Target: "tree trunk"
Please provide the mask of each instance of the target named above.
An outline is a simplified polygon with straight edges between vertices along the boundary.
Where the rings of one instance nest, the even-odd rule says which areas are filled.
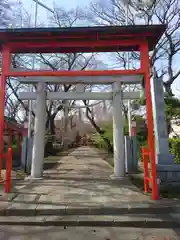
[[[51,117],[50,120],[50,133],[53,135],[55,135],[55,128],[54,117]]]
[[[166,82],[164,82],[164,84],[165,90],[169,97],[170,96],[174,96],[173,92],[172,94],[171,84],[170,84]]]

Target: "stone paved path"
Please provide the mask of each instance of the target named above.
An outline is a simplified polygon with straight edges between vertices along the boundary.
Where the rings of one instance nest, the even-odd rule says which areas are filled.
[[[14,183],[14,187],[11,194],[0,196],[1,207],[8,202],[8,208],[23,209],[21,208],[32,209],[36,209],[36,210],[44,208],[64,209],[70,207],[84,208],[87,207],[129,207],[127,208],[136,207],[146,207],[155,205],[155,202],[151,201],[151,197],[143,195],[127,178],[120,180],[113,180],[109,177],[113,172],[113,168],[106,162],[102,158],[96,149],[87,147],[80,147],[66,156],[61,157],[54,169],[44,171],[44,178],[40,180],[32,180],[28,179],[24,180],[18,180]]]
[[[14,187],[13,193],[11,197],[14,203],[18,202],[23,203],[36,201],[38,209],[41,203],[50,203],[63,206],[75,206],[79,207],[86,206],[94,206],[117,207],[121,205],[133,203],[138,205],[142,201],[146,203],[151,202],[150,198],[140,193],[138,189],[130,183],[129,179],[124,179],[120,181],[112,180],[110,178],[111,173],[112,175],[113,170],[108,163],[104,161],[95,149],[87,147],[82,147],[77,149],[67,156],[60,157],[60,160],[54,169],[48,170],[44,172],[44,179],[40,180],[35,180],[17,181]]]
[[[135,240],[166,239],[180,239],[178,230],[172,229],[171,222],[171,214],[165,214],[161,208],[161,204],[166,204],[166,210],[172,208],[172,202],[164,201],[157,203],[151,201],[150,197],[144,195],[126,178],[118,181],[109,179],[113,171],[110,166],[95,149],[87,147],[82,147],[77,149],[67,156],[61,157],[55,168],[44,172],[44,178],[40,180],[20,180],[15,182],[12,193],[0,197],[0,239],[19,239],[49,239],[49,233],[52,239],[92,239],[117,240],[115,239]],[[71,223],[73,227],[64,227]],[[121,227],[116,229],[115,225]],[[105,226],[99,229],[98,226]],[[174,205],[179,204],[174,201]],[[5,226],[7,225],[17,225],[15,226]],[[155,208],[155,213],[152,212]],[[8,217],[3,215],[9,215]]]
[[[29,227],[9,226],[4,227],[0,227],[0,240],[50,240],[48,239],[57,240],[179,240],[178,233],[178,229],[176,232],[172,230],[162,229],[156,230],[158,229],[146,229],[128,228],[130,229],[124,228],[117,228],[107,227],[103,228],[89,227],[66,227],[68,228],[60,227]]]

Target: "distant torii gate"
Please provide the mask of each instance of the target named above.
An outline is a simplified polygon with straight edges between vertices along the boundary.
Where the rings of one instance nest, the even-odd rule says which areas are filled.
[[[150,154],[150,160],[152,172],[152,189],[153,199],[158,199],[158,194],[156,173],[155,152],[153,126],[152,105],[150,84],[149,63],[149,57],[148,52],[154,49],[156,44],[166,29],[166,25],[149,25],[151,26],[140,25],[132,26],[118,26],[96,27],[54,28],[18,29],[0,29],[0,45],[2,53],[2,72],[0,90],[0,152],[2,152],[3,142],[4,109],[5,90],[6,78],[11,76],[18,77],[39,77],[43,76],[50,77],[54,76],[55,77],[61,76],[62,77],[84,77],[99,76],[103,77],[108,76],[118,76],[122,75],[131,77],[137,75],[144,75],[148,128],[148,142]],[[117,52],[120,51],[140,51],[140,69],[120,70],[72,71],[11,71],[11,53],[54,53],[101,52]],[[122,161],[121,156],[116,155],[119,159],[118,163]],[[119,85],[116,80],[115,86],[119,88],[120,84]],[[119,169],[123,177],[124,170]],[[117,103],[119,99],[114,101]]]
[[[55,92],[47,92],[45,87],[47,79],[42,79],[29,77],[27,78],[21,79],[18,81],[25,83],[37,83],[37,92],[20,92],[18,97],[22,100],[36,100],[36,113],[34,131],[34,139],[32,159],[31,172],[31,177],[41,177],[43,173],[44,151],[45,120],[45,112],[46,100],[112,100],[113,110],[113,115],[114,145],[114,173],[116,178],[125,176],[125,167],[124,144],[124,136],[123,132],[124,124],[122,113],[122,99],[138,99],[140,96],[140,92],[122,92],[121,86],[123,78],[120,77],[118,81],[111,82],[112,84],[112,92],[85,92],[82,82],[86,83],[86,77],[84,77],[84,80],[81,80],[81,84],[76,84],[76,91],[62,92],[63,91]],[[61,84],[64,82],[63,77],[59,77],[59,80],[54,80],[52,76],[49,80],[52,84],[56,83]],[[72,77],[70,77],[69,82],[72,84],[77,81]],[[138,83],[142,80],[142,76],[138,76],[135,81]],[[96,83],[100,77],[96,77],[96,79],[90,81],[96,84]],[[112,81],[110,76],[108,82]]]

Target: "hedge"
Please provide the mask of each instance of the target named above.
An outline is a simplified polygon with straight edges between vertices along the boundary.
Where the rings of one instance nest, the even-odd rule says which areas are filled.
[[[174,157],[175,161],[175,163],[180,164],[180,138],[173,138],[169,140],[170,151]],[[100,135],[96,133],[92,137],[92,141],[93,145],[97,147],[97,148],[106,149],[107,149],[107,145],[106,144],[103,140]],[[144,136],[141,135],[141,132],[138,137],[137,135],[138,145],[138,159],[141,159],[141,147],[144,146],[148,146],[147,140],[145,140]],[[105,137],[109,139],[112,145],[113,145],[113,132],[111,127],[109,125],[107,128],[107,126],[103,129],[105,130],[104,135]]]
[[[170,152],[171,152],[175,159],[175,162],[179,164],[180,164],[180,138],[172,138],[170,139],[169,140]]]

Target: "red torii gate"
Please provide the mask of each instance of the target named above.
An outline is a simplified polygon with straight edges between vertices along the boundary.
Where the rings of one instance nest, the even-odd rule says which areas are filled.
[[[0,46],[2,54],[2,74],[0,84],[0,152],[2,152],[3,138],[4,112],[5,86],[7,77],[14,76],[18,77],[21,76],[25,77],[28,76],[101,76],[126,75],[143,75],[144,77],[146,100],[147,117],[148,125],[148,140],[152,180],[152,193],[154,201],[158,199],[158,194],[155,157],[154,134],[151,93],[149,67],[149,51],[153,50],[158,41],[166,29],[166,25],[135,25],[133,26],[118,26],[96,27],[83,27],[61,28],[43,28],[21,29],[0,29]],[[140,51],[140,69],[120,70],[115,70],[73,71],[25,71],[17,72],[11,70],[11,53],[54,53],[103,52],[119,52],[122,51]]]
[[[18,152],[21,152],[21,148],[22,138],[24,134],[24,127],[20,124],[13,122],[7,119],[7,117],[5,117],[4,120],[4,127],[3,136],[7,136],[8,138],[8,148],[12,147],[12,141],[13,136],[17,136],[18,150]]]
[[[8,147],[7,152],[3,152],[3,148],[2,150],[0,153],[0,160],[1,164],[0,175],[0,183],[4,183],[5,188],[5,192],[10,192],[11,188],[11,179],[12,161],[12,144],[13,136],[17,136],[17,142],[18,146],[17,150],[19,154],[20,152],[21,154],[22,138],[25,132],[24,126],[23,128],[22,125],[12,121],[7,117],[5,117],[4,120],[3,130],[3,134],[2,141],[4,140],[3,137],[6,136],[8,137],[7,141]],[[3,159],[6,159],[6,172],[5,177],[3,180],[1,173],[2,167],[2,163]],[[3,147],[3,143],[2,146]]]

